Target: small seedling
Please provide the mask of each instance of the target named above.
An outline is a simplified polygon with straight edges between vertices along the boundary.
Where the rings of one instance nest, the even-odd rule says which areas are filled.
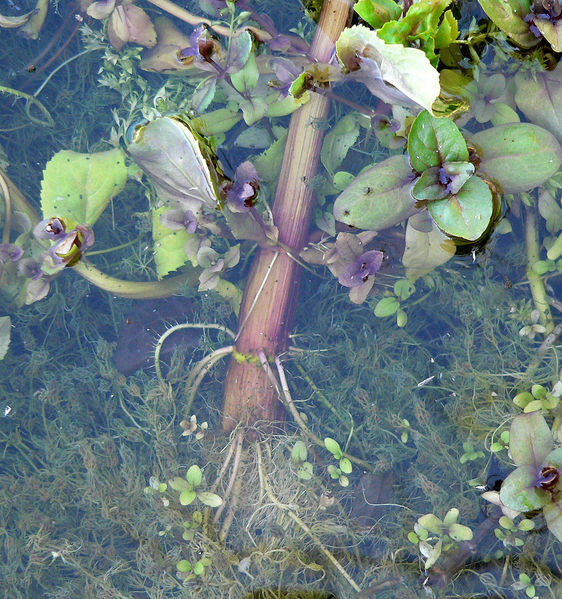
[[[475,451],[471,443],[469,442],[464,442],[463,445],[464,452],[460,458],[460,463],[463,464],[470,461],[474,461],[481,458],[486,457],[482,451]]]
[[[300,480],[311,480],[313,473],[313,464],[307,461],[307,448],[303,441],[297,441],[294,446],[291,455],[292,460],[297,466],[297,475]]]
[[[349,484],[349,480],[346,475],[352,473],[352,465],[349,459],[345,457],[338,442],[331,438],[327,437],[324,441],[325,446],[339,463],[339,467],[333,465],[329,465],[327,470],[331,477],[339,482],[340,486],[347,487]]]
[[[202,470],[196,465],[192,465],[188,470],[185,478],[177,477],[172,480],[169,484],[172,489],[180,493],[179,498],[180,504],[185,506],[191,504],[196,498],[206,505],[212,507],[219,507],[222,503],[222,499],[217,495],[211,492],[201,491],[196,488],[200,486],[202,479]]]

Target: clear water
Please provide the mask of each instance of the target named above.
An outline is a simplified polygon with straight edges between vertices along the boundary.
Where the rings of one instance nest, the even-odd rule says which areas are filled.
[[[0,363],[0,506],[1,594],[8,598],[257,598],[525,597],[521,576],[529,575],[538,597],[562,596],[561,545],[549,532],[540,513],[531,515],[536,527],[529,532],[503,530],[480,496],[484,488],[494,489],[514,467],[505,449],[493,455],[490,448],[520,410],[511,399],[535,383],[551,389],[559,377],[559,344],[539,353],[544,334],[533,336],[533,301],[528,286],[525,227],[535,217],[540,242],[549,235],[542,217],[515,197],[505,219],[511,226],[415,282],[416,292],[403,305],[409,321],[400,329],[393,317],[375,318],[373,307],[405,272],[401,264],[402,228],[381,232],[375,245],[387,255],[372,299],[358,307],[325,268],[313,267],[303,273],[291,351],[281,356],[290,393],[302,425],[290,415],[259,436],[221,432],[222,389],[228,358],[218,362],[203,379],[191,405],[187,385],[190,372],[206,356],[231,342],[222,331],[184,338],[163,354],[165,385],[158,382],[151,355],[141,353],[140,369],[124,375],[115,369],[114,355],[127,327],[142,325],[160,332],[184,318],[183,309],[122,298],[99,289],[68,268],[54,279],[46,299],[16,308],[3,279],[1,313],[12,316],[11,348]],[[57,52],[76,26],[72,17],[45,57],[35,58],[64,22],[69,6],[52,7],[39,41],[31,41],[6,28],[0,31],[0,84],[33,95],[63,62],[37,95],[54,120],[54,128],[39,124],[42,114],[6,93],[1,95],[0,157],[2,168],[37,211],[44,164],[60,149],[91,152],[109,149],[110,135],[124,135],[140,118],[135,102],[162,113],[184,108],[194,85],[184,78],[140,71],[137,50],[127,44],[128,65],[102,60],[105,48],[86,52],[79,32],[43,71],[41,66]],[[96,243],[89,259],[110,276],[139,281],[155,279],[145,187],[131,180],[95,225]],[[420,515],[431,513],[442,519],[451,507],[459,510],[459,522],[473,529],[473,544],[450,542],[430,572],[424,570],[425,557],[408,537]],[[228,303],[212,292],[198,293],[194,287],[184,289],[190,322],[215,323],[234,329],[237,321]],[[204,472],[200,488],[225,498],[223,507],[206,509],[199,499],[185,507],[170,483],[196,464]],[[281,32],[309,23],[295,5],[255,3],[256,8],[271,15]],[[230,132],[218,150],[229,172],[251,153],[232,144],[241,127]],[[338,459],[317,442],[330,437],[356,459],[343,487]],[[239,267],[227,276],[242,287],[254,253],[245,243]],[[345,86],[337,91],[358,103],[375,103],[363,88]],[[560,299],[560,271],[544,276],[547,296]],[[23,3],[0,2],[0,13],[13,16],[31,8]],[[181,436],[193,414],[203,438]],[[351,170],[366,148],[357,144],[344,165]],[[483,15],[470,3],[463,3],[463,19]],[[296,442],[305,445],[307,458],[292,458]],[[95,250],[125,245],[122,249],[94,255]],[[139,2],[154,18],[158,9]],[[131,348],[142,343],[132,334]],[[98,32],[99,22],[87,23]]]

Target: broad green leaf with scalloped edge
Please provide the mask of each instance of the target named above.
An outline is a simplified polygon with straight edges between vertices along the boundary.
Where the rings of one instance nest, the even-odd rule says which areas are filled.
[[[231,79],[234,86],[239,93],[248,93],[254,90],[257,84],[259,77],[259,72],[255,56],[252,52],[248,58],[242,69],[235,73],[231,73]]]
[[[406,14],[401,19],[387,22],[379,29],[379,36],[389,43],[400,43],[406,46],[415,43],[425,52],[429,60],[436,66],[438,61],[435,52],[435,43],[439,30],[439,24],[441,16],[452,0],[419,0],[410,6]]]
[[[359,0],[353,7],[355,12],[374,29],[378,29],[387,21],[399,19],[402,13],[401,7],[393,0]]]
[[[489,186],[477,176],[472,176],[464,185],[458,193],[442,200],[433,201],[428,204],[428,211],[441,230],[448,235],[465,240],[474,241],[480,238],[489,226],[494,212],[492,195]]]
[[[196,237],[196,234],[190,234],[185,229],[175,230],[169,229],[162,224],[160,220],[160,215],[169,210],[169,206],[162,206],[152,211],[152,231],[154,259],[159,280],[170,273],[175,271],[185,265],[188,260],[185,250],[185,243],[190,239]]]
[[[125,166],[125,155],[121,149],[117,148],[109,151],[87,154],[66,150],[56,153],[46,164],[41,185],[41,209],[44,218],[58,217],[70,221],[74,224],[93,226],[112,198],[124,188],[127,177],[127,170]]]

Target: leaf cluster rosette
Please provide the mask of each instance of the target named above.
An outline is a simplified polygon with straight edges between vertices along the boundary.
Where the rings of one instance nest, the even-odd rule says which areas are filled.
[[[495,213],[493,196],[488,184],[475,174],[475,167],[469,160],[469,153],[465,140],[455,123],[451,119],[433,117],[425,110],[417,116],[411,128],[408,138],[408,153],[411,166],[419,175],[410,191],[415,200],[427,203],[428,212],[441,230],[451,237],[472,241],[478,240],[490,226]]]
[[[539,411],[519,415],[515,417],[510,428],[509,447],[510,454],[517,467],[504,481],[500,490],[500,498],[502,503],[509,508],[521,512],[528,512],[542,510],[546,522],[552,534],[562,541],[562,447],[555,448],[553,435],[544,418]]]

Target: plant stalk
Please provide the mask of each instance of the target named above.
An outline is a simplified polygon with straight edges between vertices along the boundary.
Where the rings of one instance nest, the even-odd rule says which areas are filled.
[[[546,329],[546,334],[551,333],[554,328],[554,324],[544,284],[543,278],[533,270],[533,266],[540,258],[540,249],[535,209],[530,208],[526,208],[525,225],[525,232],[527,251],[527,275],[534,304],[540,315],[540,322]]]
[[[286,253],[275,249],[263,248],[256,257],[244,291],[239,318],[240,327],[234,357],[231,361],[226,377],[223,402],[223,428],[230,432],[240,423],[250,426],[258,426],[261,422],[267,427],[282,417],[282,408],[275,388],[257,358],[259,352],[271,360],[287,349],[289,334],[293,327],[301,270],[297,262]],[[329,113],[330,99],[314,93],[309,102],[292,115],[273,208],[273,220],[279,231],[279,241],[291,249],[292,255],[297,256],[304,246],[309,229],[313,204],[313,192],[308,182],[316,174],[324,132],[315,126],[315,122],[325,120]],[[335,42],[347,23],[352,3],[348,0],[325,0],[311,50],[312,56],[320,62],[329,62],[332,56]]]

